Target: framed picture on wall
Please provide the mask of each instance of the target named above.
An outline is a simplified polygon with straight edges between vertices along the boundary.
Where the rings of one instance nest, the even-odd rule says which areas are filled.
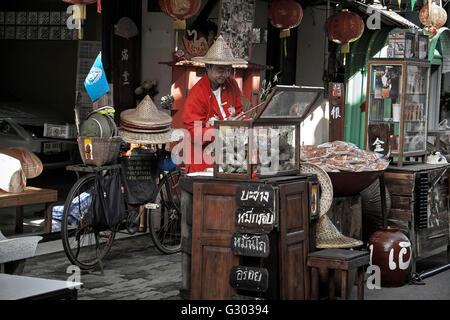
[[[37,25],[38,23],[38,12],[34,11],[30,11],[32,12],[28,12],[27,21],[28,25]]]
[[[5,20],[5,24],[10,25],[14,25],[15,23],[15,18],[16,20],[15,13],[15,12],[8,11],[7,13],[6,11]]]
[[[59,11],[54,11],[50,12],[50,24],[53,25],[60,25],[61,20],[61,16]]]
[[[30,40],[37,40],[38,36],[38,27],[36,26],[28,26],[27,29],[27,39]]]
[[[18,40],[26,40],[27,38],[27,27],[25,26],[16,26],[16,35],[15,39]]]
[[[4,22],[5,18],[5,12],[1,11],[0,12],[0,25],[3,25],[5,21]]]
[[[38,29],[38,39],[41,40],[48,40],[49,38],[49,27],[45,26],[39,26]]]
[[[20,12],[16,12],[16,25],[26,25],[27,23],[27,12],[21,11]]]
[[[41,25],[48,25],[50,21],[50,17],[49,12],[39,12],[38,15],[38,24]]]
[[[250,60],[251,48],[253,40],[253,25],[255,9],[255,0],[249,0],[245,1],[237,0],[221,0],[220,4],[219,19],[219,32],[231,48],[235,57]]]
[[[3,40],[5,36],[4,31],[5,30],[3,25],[0,25],[0,40]]]

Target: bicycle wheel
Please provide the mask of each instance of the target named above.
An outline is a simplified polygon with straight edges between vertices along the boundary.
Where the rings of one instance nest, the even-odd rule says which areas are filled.
[[[112,244],[115,234],[115,230],[98,231],[93,229],[89,224],[90,218],[93,212],[93,199],[95,188],[95,174],[87,174],[77,181],[70,191],[65,202],[61,225],[62,239],[64,250],[70,262],[84,270],[89,270],[94,268],[106,254],[109,250]]]
[[[165,174],[158,186],[157,193],[154,201],[160,208],[150,210],[149,219],[149,227],[151,236],[155,245],[162,253],[169,254],[179,252],[181,248],[181,213],[180,209],[181,189],[179,185],[179,179],[182,174],[181,169]]]

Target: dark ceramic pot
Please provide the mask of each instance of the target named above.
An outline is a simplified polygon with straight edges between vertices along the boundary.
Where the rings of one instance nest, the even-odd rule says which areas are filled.
[[[409,272],[412,255],[411,244],[408,238],[400,231],[395,227],[379,227],[379,230],[372,234],[368,242],[368,247],[370,255],[370,264],[380,267],[381,287],[395,287],[402,286],[407,280]]]

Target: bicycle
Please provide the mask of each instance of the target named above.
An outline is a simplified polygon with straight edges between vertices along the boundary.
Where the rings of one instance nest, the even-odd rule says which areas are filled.
[[[95,188],[95,180],[98,174],[106,175],[110,170],[122,170],[121,164],[98,167],[80,165],[69,166],[65,169],[76,171],[78,179],[69,192],[65,202],[61,225],[62,239],[64,250],[70,262],[84,270],[90,270],[100,263],[111,247],[117,232],[124,229],[130,234],[136,233],[142,213],[147,212],[149,232],[157,249],[166,255],[179,252],[181,248],[181,215],[180,206],[181,190],[178,182],[184,170],[162,171],[156,189],[149,202],[142,206],[128,205],[125,196],[126,219],[119,224],[108,230],[98,231],[89,222],[94,210],[93,203]],[[87,173],[80,177],[79,172]],[[125,186],[122,182],[122,193]]]

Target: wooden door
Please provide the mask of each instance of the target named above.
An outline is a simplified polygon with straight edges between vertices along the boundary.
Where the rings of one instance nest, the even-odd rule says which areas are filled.
[[[306,266],[309,249],[309,234],[308,195],[307,183],[303,181],[280,185],[279,190],[279,238],[280,300],[298,300],[309,299],[309,289],[310,285],[309,278],[309,274]]]
[[[195,183],[193,193],[192,259],[191,272],[191,299],[195,300],[202,299],[210,299],[214,300],[229,299],[237,292],[229,285],[229,275],[232,267],[239,264],[239,257],[234,255],[231,250],[230,245],[232,235],[237,231],[235,225],[235,213],[238,209],[235,198],[237,184],[201,183]]]

